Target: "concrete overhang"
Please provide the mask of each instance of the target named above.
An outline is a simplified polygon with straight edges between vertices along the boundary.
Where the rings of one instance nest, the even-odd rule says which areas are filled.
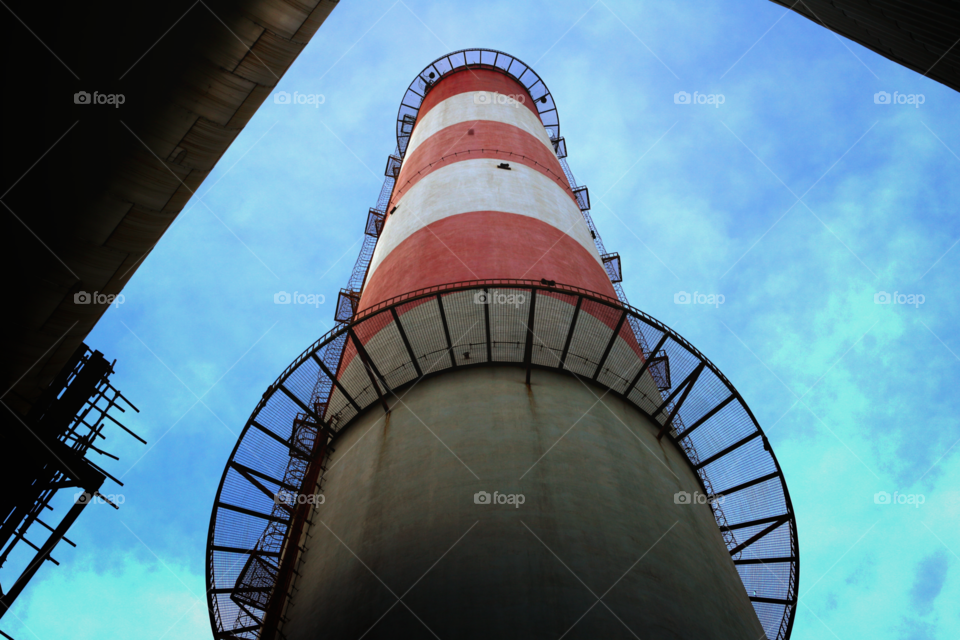
[[[946,0],[916,0],[912,2],[884,0],[771,0],[821,25],[929,78],[960,92],[960,4]]]
[[[75,303],[75,295],[83,291],[108,296],[120,293],[154,246],[337,4],[335,0],[178,0],[123,2],[109,0],[96,3],[63,3],[57,6],[29,1],[4,4],[4,83],[9,93],[4,103],[3,179],[0,191],[5,286],[3,356],[0,366],[3,402],[24,414],[103,315],[108,303]]]

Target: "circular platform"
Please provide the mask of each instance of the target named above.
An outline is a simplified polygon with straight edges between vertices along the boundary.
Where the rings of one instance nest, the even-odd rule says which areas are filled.
[[[489,69],[503,73],[513,78],[527,89],[533,99],[537,111],[551,139],[557,141],[560,137],[558,113],[552,96],[542,79],[527,65],[515,57],[500,51],[488,49],[465,49],[442,56],[426,67],[409,86],[400,105],[397,118],[397,141],[400,158],[404,157],[422,102],[430,88],[444,76],[469,69]]]
[[[739,393],[716,367],[686,340],[655,319],[618,301],[589,291],[545,281],[489,280],[448,284],[407,294],[378,304],[331,331],[305,350],[268,388],[245,425],[224,472],[217,494],[208,537],[207,583],[214,637],[257,638],[273,592],[290,522],[290,509],[274,497],[286,491],[299,491],[313,444],[295,425],[308,421],[335,435],[364,411],[387,411],[406,388],[425,377],[467,367],[520,366],[532,372],[547,369],[586,379],[633,404],[661,429],[660,436],[676,445],[698,478],[744,586],[769,640],[789,638],[796,606],[799,557],[796,521],[783,473],[761,428]]]

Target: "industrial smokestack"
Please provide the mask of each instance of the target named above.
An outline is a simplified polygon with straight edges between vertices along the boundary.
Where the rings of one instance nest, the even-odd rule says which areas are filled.
[[[211,616],[216,636],[296,640],[376,638],[787,638],[792,625],[799,563],[794,515],[781,471],[758,424],[731,383],[697,350],[670,329],[624,302],[618,256],[605,252],[589,217],[589,195],[570,175],[553,97],[537,74],[514,57],[485,49],[447,55],[426,67],[409,88],[398,115],[398,153],[388,163],[384,196],[369,216],[359,286],[345,291],[337,308],[341,325],[305,351],[264,395],[245,428],[221,483],[210,529]]]

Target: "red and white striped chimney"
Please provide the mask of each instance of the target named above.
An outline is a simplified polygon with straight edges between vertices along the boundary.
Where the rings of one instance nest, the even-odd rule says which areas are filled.
[[[615,292],[530,92],[514,78],[496,70],[466,68],[460,72],[447,73],[429,88],[417,115],[360,301],[360,310],[405,293],[451,282],[490,279],[547,279],[615,297]]]
[[[398,115],[398,148],[403,158],[392,157],[378,207],[371,210],[358,267],[367,267],[358,302],[352,289],[337,301],[340,326],[302,355],[264,395],[248,425],[277,436],[293,419],[292,441],[312,425],[323,448],[309,463],[298,450],[283,477],[324,499],[309,511],[277,512],[254,547],[266,550],[284,530],[276,561],[250,558],[231,590],[231,601],[267,611],[262,622],[244,608],[234,628],[261,629],[260,639],[380,638],[599,637],[667,638],[781,638],[789,634],[791,588],[759,596],[744,549],[764,538],[765,558],[795,573],[796,541],[781,534],[767,546],[765,536],[793,518],[786,499],[757,499],[746,489],[782,479],[754,420],[726,380],[683,339],[618,299],[617,277],[588,218],[589,200],[558,158],[565,156],[553,99],[537,75],[514,57],[490,50],[465,50],[429,64],[409,88]],[[620,585],[603,609],[621,613],[592,615],[579,582]],[[708,465],[718,486],[743,497],[724,514],[706,470]],[[216,516],[223,537],[237,528],[231,515]],[[417,588],[410,600],[401,600],[387,585]],[[222,508],[257,518],[262,512],[228,504]]]
[[[796,522],[782,472],[759,425],[737,391],[706,357],[668,327],[619,300],[617,255],[605,253],[589,218],[585,187],[571,187],[555,106],[540,78],[516,58],[493,50],[462,50],[437,59],[409,87],[398,114],[398,157],[392,156],[377,208],[372,210],[351,287],[338,302],[338,326],[300,355],[262,395],[223,474],[211,524],[208,583],[215,636],[270,639],[615,637],[788,640],[795,610],[799,564]],[[606,589],[602,608],[587,584]],[[295,506],[276,499],[299,488]]]

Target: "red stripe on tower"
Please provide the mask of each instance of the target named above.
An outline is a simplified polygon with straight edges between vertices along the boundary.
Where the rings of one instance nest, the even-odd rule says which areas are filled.
[[[496,159],[503,162],[524,164],[557,182],[575,202],[575,197],[553,149],[545,147],[541,141],[523,129],[507,123],[487,121],[467,121],[444,128],[420,144],[412,153],[408,153],[400,172],[391,202],[396,203],[414,185],[422,178],[440,168],[463,160],[483,158]]]

